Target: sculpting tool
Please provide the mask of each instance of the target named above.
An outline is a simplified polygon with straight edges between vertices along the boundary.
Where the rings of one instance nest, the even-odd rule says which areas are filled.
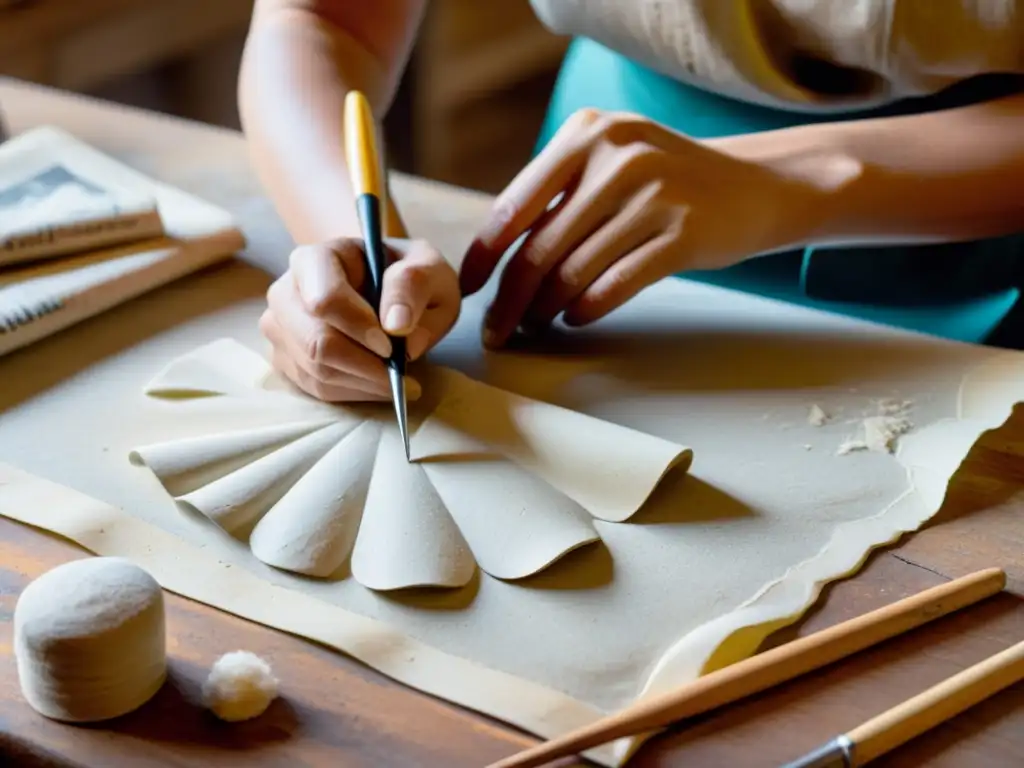
[[[854,768],[864,765],[1006,688],[1024,679],[1024,642],[1021,642],[947,679],[918,695],[871,719],[845,734],[839,736],[783,768]]]
[[[379,315],[384,274],[388,260],[383,238],[383,220],[386,208],[381,203],[387,201],[383,167],[377,147],[376,126],[368,100],[360,91],[350,91],[345,98],[345,139],[346,157],[356,198],[357,211],[361,226],[370,279],[370,302]],[[406,391],[405,386],[406,346],[404,337],[391,336],[392,351],[387,363],[391,391],[399,428],[408,461],[410,456]]]
[[[560,758],[570,756],[621,738],[650,733],[679,720],[701,714],[749,696],[827,665],[997,593],[1005,586],[1006,575],[1000,568],[979,571],[903,599],[895,603],[761,653],[703,676],[677,689],[637,702],[620,712],[496,762],[488,768],[534,768]]]

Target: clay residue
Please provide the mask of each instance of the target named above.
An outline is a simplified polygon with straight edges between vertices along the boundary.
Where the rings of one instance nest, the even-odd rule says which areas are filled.
[[[855,439],[847,439],[838,446],[836,453],[839,456],[844,456],[856,452],[869,450],[866,441]]]
[[[857,435],[845,439],[837,449],[836,454],[841,456],[856,452],[867,451],[894,453],[899,437],[913,430],[913,424],[907,415],[914,403],[908,400],[884,399],[876,402],[876,414],[865,418],[860,422]]]
[[[828,414],[817,404],[813,404],[810,408],[808,416],[808,423],[813,426],[818,427],[824,426],[828,422],[829,418]]]
[[[913,401],[908,399],[894,399],[888,398],[877,401],[876,405],[879,415],[888,416],[905,416],[913,406]]]
[[[897,439],[911,430],[913,426],[909,419],[901,416],[876,416],[864,420],[863,425],[866,442],[869,450],[892,453]]]

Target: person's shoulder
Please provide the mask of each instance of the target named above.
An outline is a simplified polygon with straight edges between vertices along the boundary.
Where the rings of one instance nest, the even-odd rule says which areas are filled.
[[[936,81],[962,80],[980,75],[996,73],[1024,73],[1024,4],[1016,0],[986,0],[982,2],[916,2],[912,0],[887,0],[891,6],[885,62],[895,76],[923,84]]]
[[[1024,3],[1017,0],[987,0],[980,2],[909,0],[755,0],[744,3],[709,3],[704,0],[529,0],[540,21],[556,33],[587,38],[680,81],[742,100],[797,109],[868,109],[908,97],[930,95],[977,76],[998,73],[1024,73]]]

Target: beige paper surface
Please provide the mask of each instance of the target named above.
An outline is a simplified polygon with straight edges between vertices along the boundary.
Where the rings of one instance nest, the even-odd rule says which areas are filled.
[[[8,396],[0,425],[0,459],[114,505],[64,520],[17,483],[0,486],[0,511],[63,533],[105,555],[129,552],[169,587],[234,612],[317,639],[331,629],[331,643],[404,682],[550,737],[637,697],[691,679],[708,667],[748,654],[770,629],[798,617],[826,582],[856,569],[870,548],[917,527],[937,509],[950,475],[981,432],[1005,421],[1014,402],[1024,399],[1024,355],[940,342],[681,281],[663,282],[596,327],[558,339],[550,353],[485,355],[476,340],[485,296],[470,301],[453,335],[432,355],[432,362],[525,397],[550,402],[695,449],[688,475],[669,474],[644,507],[625,524],[591,519],[602,542],[582,548],[532,578],[511,582],[479,573],[465,587],[441,592],[379,593],[350,578],[329,580],[295,576],[260,562],[243,543],[198,516],[182,514],[152,473],[127,462],[127,453],[145,443],[191,437],[217,398],[159,399],[143,394],[144,387],[165,364],[225,335],[261,350],[255,327],[264,287],[233,268],[195,278],[185,290],[167,289],[130,315],[144,335],[32,397]],[[910,401],[911,432],[898,440],[895,455],[867,451],[838,457],[835,449],[888,399]],[[8,363],[13,377],[50,376],[42,362],[75,360],[76,343],[70,334]],[[258,419],[245,397],[228,409],[217,405],[217,422],[236,429],[274,427],[285,406],[261,405]],[[821,427],[807,423],[813,403],[831,416]],[[616,764],[626,746],[594,754],[607,765]],[[190,306],[193,317],[172,327],[157,318],[179,315]],[[445,578],[460,580],[457,553]],[[107,331],[117,338],[119,317],[112,314]],[[468,525],[459,527],[469,547],[474,534]],[[443,498],[444,478],[430,484]],[[171,550],[190,567],[173,566]],[[195,414],[180,419],[183,405]]]
[[[466,586],[474,575],[474,561],[496,578],[521,579],[534,575],[572,551],[601,539],[590,517],[623,521],[635,514],[669,469],[685,470],[692,457],[688,448],[620,426],[498,390],[442,368],[424,371],[431,396],[412,405],[411,463],[406,460],[389,405],[346,407],[320,403],[289,387],[257,353],[230,339],[217,340],[173,360],[146,385],[146,424],[164,416],[165,426],[154,423],[145,433],[162,440],[131,451],[132,462],[149,468],[182,507],[198,513],[250,546],[257,559],[283,570],[321,578],[333,578],[351,556],[352,576],[362,585],[376,590]],[[188,429],[185,437],[162,439]],[[250,420],[240,427],[242,413]]]
[[[557,692],[437,650],[396,632],[392,627],[296,592],[273,585],[248,572],[215,558],[175,536],[100,501],[5,464],[0,464],[0,514],[69,538],[97,555],[115,550],[144,567],[165,589],[268,626],[306,637],[343,652],[407,685],[472,709],[488,713],[494,706],[496,696],[508,697],[523,716],[522,720],[510,710],[506,720],[532,733],[563,732],[593,720],[599,713]],[[613,759],[611,749],[598,752],[605,762]]]

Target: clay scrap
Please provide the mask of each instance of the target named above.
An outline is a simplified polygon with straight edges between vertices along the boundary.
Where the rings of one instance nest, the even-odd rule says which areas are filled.
[[[53,569],[29,584],[18,599],[14,615],[14,645],[19,681],[24,697],[35,710],[52,719],[70,722],[96,722],[118,717],[141,707],[160,689],[166,678],[165,622],[162,592],[156,580],[141,568],[120,557],[99,557],[73,561]]]

